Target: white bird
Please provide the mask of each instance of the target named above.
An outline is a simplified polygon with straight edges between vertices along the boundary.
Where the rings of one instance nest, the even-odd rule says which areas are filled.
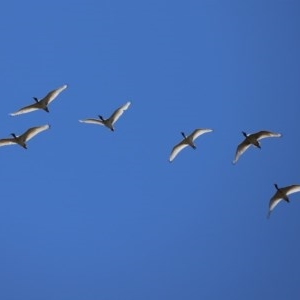
[[[244,141],[238,145],[233,163],[235,164],[238,160],[241,155],[252,145],[253,145],[261,149],[261,147],[259,141],[260,140],[264,138],[271,137],[281,137],[281,134],[268,131],[259,131],[259,132],[251,134],[247,134],[244,132],[241,133],[245,136],[245,137]]]
[[[300,185],[291,185],[286,187],[280,188],[279,189],[277,184],[274,184],[274,185],[277,190],[273,197],[270,200],[269,205],[269,209],[268,216],[269,218],[272,211],[282,199],[289,203],[290,201],[288,197],[288,195],[292,194],[296,192],[300,192]]]
[[[47,112],[49,112],[48,106],[61,92],[67,88],[67,85],[64,85],[54,90],[49,92],[45,97],[39,100],[35,97],[33,97],[36,103],[26,106],[13,113],[9,114],[12,116],[14,116],[22,114],[31,112],[37,110],[42,109],[46,111]]]
[[[127,103],[115,110],[111,116],[107,119],[105,119],[100,115],[98,115],[99,119],[90,118],[81,120],[79,120],[79,122],[86,123],[101,125],[103,125],[110,129],[112,131],[114,131],[114,127],[113,126],[114,124],[120,117],[124,112],[126,110],[127,110],[131,103],[132,102],[127,102]]]
[[[41,132],[50,128],[50,125],[46,124],[46,125],[29,128],[28,130],[19,136],[17,136],[13,133],[10,134],[14,137],[12,138],[0,139],[0,148],[1,146],[17,144],[21,146],[26,149],[27,149],[27,147],[26,142],[28,141],[36,135]]]
[[[169,160],[171,163],[181,150],[188,146],[190,146],[194,149],[196,149],[196,147],[194,143],[194,140],[201,135],[212,131],[212,129],[195,129],[191,134],[187,136],[182,131],[181,133],[184,138],[181,142],[174,146],[171,152],[169,159]]]

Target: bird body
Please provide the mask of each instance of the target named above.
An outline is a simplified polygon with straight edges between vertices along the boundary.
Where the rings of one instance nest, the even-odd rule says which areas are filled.
[[[281,135],[280,133],[276,133],[263,130],[265,131],[261,131],[251,134],[247,134],[244,132],[241,133],[245,136],[245,137],[244,141],[238,145],[233,163],[235,164],[238,160],[241,155],[252,145],[253,145],[258,148],[262,148],[261,147],[259,140],[269,137],[281,137]]]
[[[281,200],[283,200],[287,202],[290,202],[288,196],[289,195],[298,192],[300,192],[300,185],[291,185],[286,187],[280,188],[279,188],[277,184],[274,184],[275,187],[277,191],[276,192],[270,200],[269,204],[269,208],[268,217],[270,217],[270,215],[273,210]]]
[[[50,125],[46,124],[46,125],[29,128],[29,129],[19,136],[17,136],[13,133],[10,135],[14,136],[12,138],[0,139],[0,148],[1,146],[17,144],[26,149],[27,149],[27,145],[26,142],[27,142],[36,135],[41,132],[50,128]]]
[[[56,89],[50,92],[43,98],[39,100],[35,97],[34,96],[35,103],[24,107],[15,112],[10,114],[12,116],[14,116],[22,114],[31,112],[37,110],[41,109],[47,111],[45,112],[49,112],[49,110],[48,106],[61,92],[67,88],[67,85],[63,85],[63,86]]]
[[[187,136],[182,131],[181,133],[184,138],[183,140],[173,147],[169,159],[169,160],[171,163],[181,150],[188,146],[190,146],[194,149],[196,149],[196,147],[194,143],[194,140],[201,135],[205,133],[210,132],[213,130],[211,129],[195,129],[191,134]]]
[[[90,118],[81,120],[79,120],[79,122],[86,123],[101,125],[105,126],[111,130],[112,131],[114,131],[114,126],[113,126],[115,123],[120,117],[124,112],[126,110],[127,110],[131,103],[132,102],[127,102],[127,103],[115,110],[111,116],[109,118],[105,119],[100,115],[99,116],[98,115],[99,119]]]

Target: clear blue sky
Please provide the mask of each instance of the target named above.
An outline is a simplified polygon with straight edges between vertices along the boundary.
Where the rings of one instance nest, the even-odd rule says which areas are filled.
[[[279,203],[270,219],[266,218],[269,200],[275,192],[274,183],[283,186],[300,183],[300,144],[296,133],[299,129],[300,69],[300,2],[291,0],[219,1],[155,1],[120,0],[94,1],[7,1],[1,5],[0,16],[1,44],[1,109],[0,138],[8,137],[11,132],[20,134],[30,127],[50,123],[52,128],[29,141],[27,151],[16,145],[0,148],[1,179],[0,236],[0,300],[121,300],[273,299],[300,300],[300,244],[299,239],[300,217],[300,193],[291,195],[291,204]],[[262,129],[283,133],[283,138],[262,140],[262,149],[250,148],[235,165],[231,165],[237,145],[244,139],[240,131],[254,132]],[[39,111],[14,117],[8,114],[63,84],[69,86],[50,106],[50,113]],[[213,128],[213,132],[196,139],[197,150],[186,148],[169,164],[168,159],[172,147],[181,140],[180,131],[189,133],[196,128]],[[79,118],[109,116],[113,110],[128,101],[133,103],[116,124],[115,133],[101,126],[78,123]]]

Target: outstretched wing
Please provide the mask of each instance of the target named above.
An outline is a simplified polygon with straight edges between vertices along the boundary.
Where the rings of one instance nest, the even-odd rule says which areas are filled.
[[[192,138],[192,142],[193,141],[201,135],[205,133],[211,132],[214,130],[210,129],[195,129],[190,135],[188,138]]]
[[[186,144],[185,141],[186,140],[182,140],[181,142],[174,146],[171,152],[169,159],[169,160],[171,163],[178,154],[181,150],[188,146],[187,142]]]
[[[275,194],[270,200],[269,204],[269,208],[268,217],[270,217],[271,213],[273,210],[278,204],[278,203],[282,201],[282,199],[277,191]]]
[[[87,119],[79,120],[79,122],[83,123],[87,123],[100,125],[104,125],[103,121],[99,119],[89,118]]]
[[[126,110],[127,110],[131,103],[132,102],[128,102],[116,110],[114,112],[110,117],[109,120],[110,120],[112,125],[117,121],[124,112]]]
[[[251,144],[247,141],[247,140],[246,138],[243,142],[238,145],[236,152],[235,157],[233,161],[234,164],[238,161],[239,157],[249,148]]]
[[[25,142],[28,141],[36,135],[45,130],[49,129],[50,127],[51,126],[47,124],[42,126],[33,127],[29,129],[19,137],[19,138]]]
[[[15,144],[14,139],[10,138],[5,138],[7,139],[0,139],[0,147],[2,146],[11,145]]]
[[[290,185],[292,186],[288,186],[280,189],[284,192],[282,193],[285,193],[287,195],[294,194],[292,193],[300,192],[300,185]]]
[[[38,110],[39,109],[38,104],[39,103],[35,103],[24,107],[13,113],[10,113],[11,116],[14,116],[22,114],[31,112],[32,111]]]
[[[280,133],[276,133],[268,131],[260,131],[251,135],[255,138],[255,139],[260,140],[264,138],[273,137],[281,137],[281,134]]]
[[[61,92],[67,88],[67,85],[63,85],[63,86],[56,89],[48,93],[41,101],[45,101],[46,106],[47,105],[51,103]]]

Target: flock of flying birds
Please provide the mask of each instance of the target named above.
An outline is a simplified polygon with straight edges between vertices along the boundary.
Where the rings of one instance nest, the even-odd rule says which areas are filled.
[[[245,138],[242,142],[238,145],[233,163],[235,164],[243,153],[252,145],[256,147],[261,148],[259,140],[270,137],[281,137],[281,134],[263,130],[255,133],[249,134],[242,132]],[[45,97],[40,100],[34,97],[35,103],[29,105],[21,108],[15,112],[10,114],[11,116],[15,116],[42,109],[43,111],[49,112],[48,106],[61,92],[67,88],[67,84],[49,92]],[[18,136],[12,133],[12,138],[8,138],[0,139],[0,147],[7,145],[18,144],[27,150],[27,142],[32,138],[41,132],[50,128],[49,124],[30,128],[22,134]],[[205,133],[212,132],[212,129],[195,129],[190,135],[186,136],[185,133],[181,132],[183,139],[173,147],[168,161],[172,162],[175,158],[184,148],[189,146],[196,150],[196,147],[194,143],[195,139]],[[114,132],[114,124],[129,107],[132,102],[127,102],[127,103],[115,110],[111,116],[106,119],[99,115],[97,119],[91,118],[79,120],[79,122],[105,126]],[[300,185],[292,185],[280,188],[275,183],[276,192],[270,200],[269,205],[268,218],[273,210],[282,199],[289,203],[288,195],[296,192],[300,192]]]

